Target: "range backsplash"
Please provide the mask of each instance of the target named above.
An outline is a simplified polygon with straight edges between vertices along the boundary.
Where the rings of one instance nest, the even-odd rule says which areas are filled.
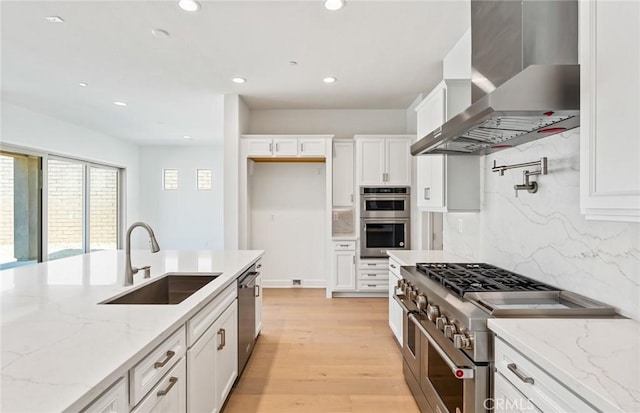
[[[568,132],[486,156],[483,167],[481,212],[472,214],[452,213],[444,214],[444,249],[470,259],[490,263],[570,291],[576,292],[614,306],[625,315],[640,321],[640,224],[596,221],[588,221],[580,214],[579,203],[580,194],[579,183],[579,128]],[[535,161],[544,156],[548,157],[549,175],[535,177],[539,184],[539,191],[534,195],[521,190],[516,199],[513,186],[522,182],[522,170],[507,171],[503,177],[490,171],[494,160],[500,165]],[[462,232],[458,232],[460,225],[462,219]]]

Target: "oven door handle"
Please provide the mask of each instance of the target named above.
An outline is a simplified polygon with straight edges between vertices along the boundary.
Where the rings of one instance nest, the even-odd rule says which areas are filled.
[[[393,298],[402,308],[405,313],[407,313],[411,311],[402,301],[396,293],[395,295],[394,293]]]
[[[409,314],[408,317],[418,328],[421,332],[428,340],[430,344],[436,351],[451,370],[455,377],[459,379],[474,379],[474,368],[463,367],[457,366],[455,363],[432,337],[420,323],[417,319],[414,314]]]

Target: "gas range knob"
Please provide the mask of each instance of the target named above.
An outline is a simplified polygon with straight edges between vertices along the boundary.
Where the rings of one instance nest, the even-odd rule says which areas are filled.
[[[410,282],[406,282],[403,288],[403,292],[405,296],[409,296],[409,294],[412,288],[410,284]]]
[[[409,295],[410,300],[415,301],[417,299],[418,293],[417,289],[416,289],[412,287],[410,290]]]
[[[444,331],[445,326],[448,324],[446,316],[440,316],[435,319],[436,328],[442,331]]]
[[[399,279],[397,282],[397,287],[402,290],[403,288],[406,283],[407,282],[403,279]]]
[[[425,295],[421,294],[420,293],[417,297],[417,301],[416,306],[417,304],[418,309],[423,311],[426,309],[427,305],[427,298]]]
[[[427,316],[430,321],[434,322],[440,315],[439,307],[437,305],[433,305],[429,304],[427,307]]]
[[[462,349],[468,350],[471,349],[471,342],[470,338],[463,334],[459,333],[460,334],[454,334],[453,339],[455,348]]]
[[[457,332],[456,326],[453,324],[448,324],[444,326],[444,331],[445,337],[452,339]]]

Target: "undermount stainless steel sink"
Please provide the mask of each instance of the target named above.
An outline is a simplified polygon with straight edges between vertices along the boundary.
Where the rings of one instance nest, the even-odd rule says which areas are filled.
[[[216,279],[222,273],[194,274],[196,273],[184,274],[172,274],[170,273],[154,281],[124,294],[109,299],[98,304],[122,304],[135,305],[140,304],[171,305],[178,304],[203,287],[210,282]]]

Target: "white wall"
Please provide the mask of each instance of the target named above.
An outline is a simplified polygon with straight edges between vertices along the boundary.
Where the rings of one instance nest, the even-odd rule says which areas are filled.
[[[141,146],[140,151],[140,188],[141,193],[140,208],[141,214],[153,228],[159,243],[162,249],[224,249],[223,184],[223,149],[218,146]],[[213,190],[196,190],[196,169],[212,169],[213,181]],[[162,190],[162,176],[164,168],[178,168],[178,190]]]
[[[462,36],[443,60],[443,79],[471,79],[471,29],[468,29],[463,36]]]
[[[326,285],[326,262],[327,226],[325,174],[325,163],[251,163],[249,179],[250,226],[251,248],[265,250],[263,261],[263,278],[265,286],[291,286],[291,279],[302,279],[302,286],[321,287]]]
[[[622,313],[635,319],[640,319],[640,224],[630,223],[586,221],[579,211],[579,128],[560,135],[556,135],[487,156],[481,177],[484,182],[481,212],[476,214],[445,214],[444,249],[471,259],[489,263],[512,270],[540,281],[581,294],[617,307]],[[512,185],[522,182],[522,170],[507,171],[503,177],[489,171],[494,159],[499,164],[512,164],[537,160],[544,156],[548,157],[549,175],[537,177],[539,189],[535,195],[520,191],[516,199]],[[463,233],[457,232],[458,220],[463,221]]]
[[[1,132],[0,141],[4,144],[8,144],[33,149],[39,151],[120,167],[126,169],[126,209],[125,214],[126,222],[130,223],[141,219],[139,208],[139,183],[138,146],[101,133],[2,101],[1,120]]]
[[[242,246],[239,234],[243,233],[245,224],[238,214],[241,199],[245,194],[239,194],[239,157],[240,135],[247,133],[250,111],[240,96],[236,95],[224,95],[224,104],[223,126],[224,134],[224,219],[224,248],[231,249],[246,248],[246,244]]]
[[[252,110],[249,125],[249,133],[254,134],[333,134],[337,138],[351,138],[356,134],[404,134],[407,128],[406,109],[398,110]]]

